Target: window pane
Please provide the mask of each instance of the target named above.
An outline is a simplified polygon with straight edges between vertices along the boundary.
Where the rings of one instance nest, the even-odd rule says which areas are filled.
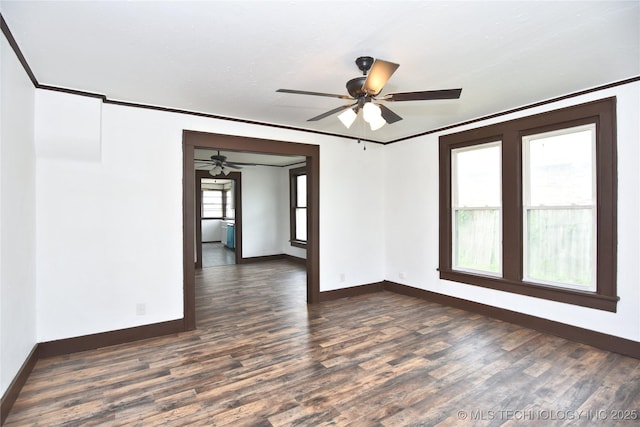
[[[307,240],[307,227],[306,212],[306,208],[296,208],[295,212],[296,216],[296,220],[295,225],[296,223],[295,238],[296,240],[305,241]]]
[[[501,272],[501,146],[498,142],[452,150],[453,171],[452,194],[453,221],[452,238],[453,247],[452,260],[452,268],[462,270],[471,270],[497,274]]]
[[[527,211],[526,228],[527,232],[525,245],[526,249],[525,262],[526,278],[540,281],[584,286],[589,288],[593,287],[594,259],[593,210],[589,208],[582,209],[536,209]]]
[[[460,207],[465,207],[501,206],[501,149],[499,144],[492,143],[477,146],[472,149],[458,149],[453,151],[455,166],[455,175],[454,180],[456,187],[454,205]]]
[[[543,134],[525,138],[529,151],[528,157],[529,175],[529,206],[554,206],[589,205],[593,203],[593,152],[595,125],[590,125],[586,127],[563,130],[563,134],[553,133]]]
[[[208,204],[221,204],[222,200],[221,193],[216,191],[205,191],[203,195],[203,197],[202,202]]]
[[[306,175],[298,175],[296,178],[296,192],[297,190],[296,199],[296,207],[306,207],[307,199],[307,192]]]
[[[595,189],[594,169],[595,123],[527,137],[523,138],[523,159],[524,177],[523,188],[524,240],[523,257],[524,279],[529,281],[589,290],[595,290]]]
[[[229,218],[235,218],[235,214],[234,197],[233,187],[230,189],[226,190],[226,217]]]
[[[222,216],[222,211],[221,207],[213,206],[203,206],[203,210],[202,217],[205,218],[221,218]]]
[[[202,190],[202,218],[221,218],[223,215],[223,209],[222,190]]]
[[[456,210],[454,220],[454,240],[453,267],[459,269],[476,270],[496,273],[500,273],[501,258],[500,239],[500,209],[475,209],[473,210]]]

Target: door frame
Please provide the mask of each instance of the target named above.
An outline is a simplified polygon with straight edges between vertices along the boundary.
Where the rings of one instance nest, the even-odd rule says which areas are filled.
[[[234,181],[234,193],[235,225],[234,230],[235,234],[234,257],[234,263],[238,265],[241,261],[242,247],[242,208],[241,185],[241,172],[231,172],[227,175],[210,176],[209,171],[201,170],[196,170],[195,193],[195,199],[196,203],[195,210],[196,218],[195,222],[196,254],[196,261],[195,269],[202,269],[202,225],[201,206],[202,202],[201,183],[201,179],[225,179]]]
[[[196,328],[195,291],[195,249],[196,245],[195,220],[195,186],[196,176],[195,172],[194,155],[196,148],[229,150],[255,152],[265,154],[306,156],[307,171],[307,228],[308,232],[306,265],[307,287],[307,303],[315,303],[319,301],[319,165],[319,155],[320,147],[316,145],[265,139],[219,134],[187,130],[183,130],[183,280],[184,330],[192,330]]]

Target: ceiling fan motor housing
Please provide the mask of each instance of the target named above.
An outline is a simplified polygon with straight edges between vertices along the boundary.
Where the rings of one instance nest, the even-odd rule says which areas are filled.
[[[227,157],[220,154],[220,150],[218,150],[217,155],[213,155],[211,156],[211,160],[218,162],[225,162]]]
[[[362,90],[365,80],[366,82],[366,77],[358,77],[347,81],[346,86],[347,90],[351,97],[357,99],[367,94],[363,89]]]

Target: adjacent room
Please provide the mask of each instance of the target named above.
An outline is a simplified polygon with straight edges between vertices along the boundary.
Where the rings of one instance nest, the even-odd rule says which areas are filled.
[[[640,1],[505,2],[467,1],[268,1],[115,1],[101,2],[0,0],[1,35],[0,92],[0,382],[2,425],[209,425],[288,426],[543,425],[638,424],[640,414]]]

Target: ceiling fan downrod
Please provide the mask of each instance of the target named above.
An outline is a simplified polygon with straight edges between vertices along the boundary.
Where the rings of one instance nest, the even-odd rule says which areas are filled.
[[[375,59],[369,56],[361,56],[356,59],[355,62],[358,67],[363,73],[365,77],[372,66]]]

